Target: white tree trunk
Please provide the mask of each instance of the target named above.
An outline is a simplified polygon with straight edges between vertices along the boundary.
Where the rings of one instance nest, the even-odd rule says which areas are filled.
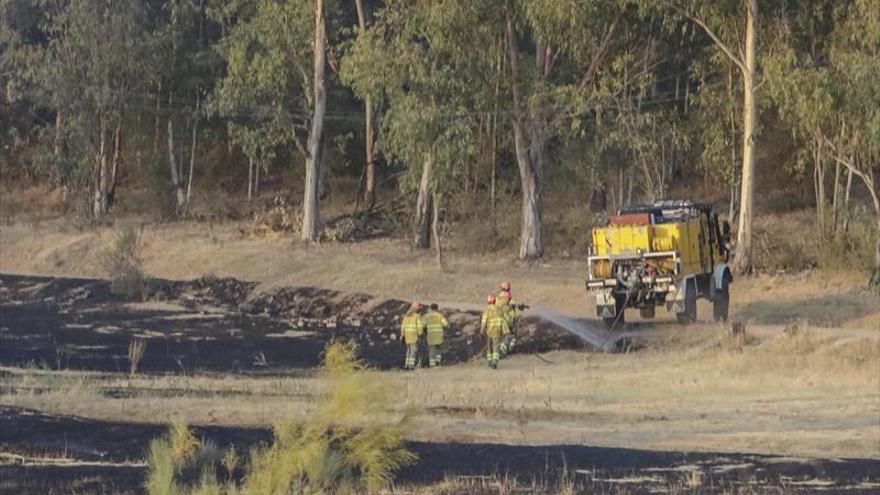
[[[189,206],[191,194],[195,160],[197,145],[197,138],[200,103],[200,95],[197,95],[195,114],[193,119],[193,123],[190,160],[189,169],[186,192],[186,205]]]
[[[247,199],[248,203],[252,200],[253,192],[253,186],[254,166],[254,162],[253,158],[249,157],[248,160],[248,176]]]
[[[169,161],[169,167],[172,184],[174,190],[176,201],[176,207],[178,212],[182,211],[182,209],[185,203],[185,196],[180,179],[178,167],[176,161],[174,146],[173,126],[173,122],[170,117],[167,122],[168,145]]]
[[[847,171],[847,177],[846,181],[845,192],[842,209],[843,209],[843,219],[842,234],[845,235],[848,233],[849,227],[849,221],[850,215],[849,206],[852,184],[853,174],[852,170],[848,168]]]
[[[99,128],[100,135],[99,142],[99,149],[97,153],[95,167],[96,165],[95,181],[93,195],[93,216],[96,221],[102,220],[107,211],[107,199],[106,192],[108,180],[106,119],[102,116],[100,119]]]
[[[752,267],[751,251],[752,233],[753,198],[755,148],[756,141],[755,133],[757,114],[755,87],[756,53],[756,32],[757,0],[747,0],[747,16],[745,46],[745,69],[743,73],[744,104],[743,117],[743,147],[739,221],[737,234],[736,253],[733,266],[736,272],[741,274],[750,272]]]
[[[436,259],[440,270],[445,272],[445,267],[440,234],[439,221],[440,197],[438,194],[434,193],[432,199],[433,206],[432,223],[432,236],[433,236],[436,253]]]
[[[323,134],[323,123],[326,106],[325,71],[326,60],[325,41],[324,0],[315,0],[315,7],[314,74],[314,104],[311,127],[308,139],[304,198],[303,205],[303,223],[301,235],[301,239],[305,241],[317,241],[319,233],[319,215],[318,192],[319,170],[321,162],[321,149]]]
[[[63,147],[63,136],[62,115],[60,111],[56,113],[55,124],[54,151],[54,156],[56,160],[60,158],[62,153]]]
[[[868,282],[868,286],[874,288],[875,290],[880,289],[880,234],[878,234],[876,243],[875,244],[875,253],[874,266]],[[880,232],[880,209],[876,213],[877,223],[876,227],[878,232]]]

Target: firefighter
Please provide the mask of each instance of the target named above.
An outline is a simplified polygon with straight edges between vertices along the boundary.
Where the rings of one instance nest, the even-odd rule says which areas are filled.
[[[429,310],[423,319],[425,324],[427,335],[429,365],[431,368],[440,366],[442,358],[442,346],[444,338],[444,333],[449,325],[448,320],[439,311],[437,303],[430,304]]]
[[[512,352],[513,349],[517,342],[516,329],[516,325],[518,320],[517,307],[523,310],[526,306],[518,303],[512,300],[511,292],[511,282],[507,281],[500,282],[501,291],[497,299],[496,305],[498,305],[501,312],[508,324],[509,330],[503,337],[500,347],[501,356],[503,357]]]
[[[401,324],[401,333],[402,339],[406,346],[406,352],[404,369],[409,370],[415,369],[418,355],[418,345],[420,338],[424,332],[425,326],[420,314],[422,307],[418,301],[413,301]]]
[[[498,306],[496,306],[496,298],[493,293],[489,293],[487,297],[487,306],[482,315],[480,328],[481,332],[487,339],[487,360],[490,367],[496,370],[500,357],[499,348],[502,336],[510,331],[506,320],[501,313]]]
[[[499,354],[502,359],[512,350],[512,333],[514,329],[513,322],[514,316],[510,313],[515,312],[510,303],[510,293],[502,290],[496,298],[495,304],[497,308],[499,315],[504,318],[507,324],[506,329],[501,337],[499,345]]]

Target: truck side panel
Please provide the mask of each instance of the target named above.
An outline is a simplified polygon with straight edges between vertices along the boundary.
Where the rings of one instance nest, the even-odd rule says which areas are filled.
[[[616,256],[624,254],[635,254],[639,249],[643,252],[650,252],[651,248],[650,236],[651,230],[650,226],[642,225],[610,225],[606,227],[593,229],[593,245],[598,256]]]

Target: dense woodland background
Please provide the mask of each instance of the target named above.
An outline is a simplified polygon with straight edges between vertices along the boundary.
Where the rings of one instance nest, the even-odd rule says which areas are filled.
[[[419,249],[439,248],[529,258],[584,255],[591,227],[621,205],[683,196],[715,204],[737,231],[736,271],[848,267],[871,271],[870,285],[880,283],[880,0],[716,0],[4,0],[0,6],[0,160],[4,217],[12,221],[28,190],[51,191],[61,212],[102,224],[127,215],[156,220],[187,218],[198,220],[254,219],[270,228],[295,230],[304,241],[349,240],[376,235],[407,235]]]

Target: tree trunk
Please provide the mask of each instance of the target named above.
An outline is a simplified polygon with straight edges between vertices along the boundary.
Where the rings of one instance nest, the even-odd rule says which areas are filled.
[[[63,137],[62,116],[60,111],[56,113],[55,122],[54,154],[54,158],[58,161],[61,157],[63,149]]]
[[[817,219],[820,236],[825,240],[827,233],[827,228],[826,224],[827,216],[827,203],[825,187],[825,175],[826,175],[821,153],[821,143],[817,137],[816,142],[816,148],[814,151],[814,189],[817,212]]]
[[[375,169],[374,148],[373,110],[371,98],[367,95],[364,99],[365,119],[365,179],[363,200],[366,209],[370,209],[375,203]],[[365,34],[367,27],[366,13],[363,4],[363,0],[355,0],[358,18],[360,33]]]
[[[737,215],[738,207],[738,193],[737,191],[739,184],[737,180],[737,173],[730,185],[730,201],[728,211],[728,216],[727,221],[731,224],[735,223]]]
[[[877,239],[875,245],[875,253],[874,266],[868,282],[868,286],[876,290],[880,290],[880,210],[876,211],[877,225]]]
[[[175,155],[173,129],[173,121],[170,117],[167,122],[168,145],[169,161],[169,166],[172,184],[175,194],[176,202],[176,206],[178,213],[182,210],[185,202],[185,196],[181,182]]]
[[[847,171],[847,175],[844,198],[842,207],[843,211],[843,221],[842,232],[844,236],[848,234],[849,224],[849,216],[850,218],[849,206],[851,191],[853,175],[852,170],[848,168]]]
[[[435,192],[432,198],[433,207],[432,222],[432,236],[433,236],[436,253],[436,258],[440,272],[445,271],[439,225],[440,195]]]
[[[254,166],[254,162],[253,158],[249,157],[248,162],[249,167],[248,170],[248,177],[247,198],[248,203],[252,200],[253,192],[253,186]]]
[[[624,206],[629,206],[633,204],[633,183],[634,183],[632,171],[627,174],[627,191],[626,200]]]
[[[546,138],[543,132],[544,128],[533,119],[528,122],[520,103],[518,64],[519,60],[518,43],[513,20],[508,16],[506,28],[512,90],[514,102],[514,115],[512,121],[516,157],[522,185],[522,220],[520,241],[519,258],[524,260],[540,258],[543,254],[542,227],[542,172],[546,151]]]
[[[499,51],[496,68],[493,111],[491,118],[492,146],[491,152],[492,156],[491,163],[492,168],[491,173],[491,183],[490,188],[491,204],[493,216],[493,223],[495,220],[495,214],[497,191],[497,187],[498,149],[498,113],[500,86],[504,58],[503,51]]]
[[[880,293],[880,184],[877,184],[877,179],[874,174],[875,168],[869,166],[866,171],[861,173],[860,175],[869,193],[874,210],[877,230],[876,234],[874,266],[868,282],[869,287]]]
[[[839,212],[840,204],[840,189],[839,185],[841,172],[841,166],[839,162],[836,162],[833,187],[832,196],[832,214],[831,235],[836,236],[838,229],[838,225],[840,216]]]
[[[117,124],[114,132],[113,153],[109,184],[106,194],[108,207],[113,205],[115,202],[115,195],[120,161],[121,159],[121,124]]]
[[[108,175],[107,158],[107,144],[106,119],[101,116],[99,127],[100,136],[99,141],[99,149],[96,158],[96,166],[95,181],[93,199],[93,216],[96,221],[102,220],[107,211],[107,199],[106,192]]]
[[[257,162],[254,168],[254,194],[255,196],[259,195],[260,184],[260,180],[262,164],[262,160]]]
[[[155,158],[158,158],[159,154],[160,130],[160,102],[161,102],[159,94],[163,91],[160,83],[157,94],[156,101],[154,123],[153,150]]]
[[[186,205],[189,206],[193,179],[194,165],[197,146],[197,137],[199,117],[200,101],[200,95],[197,95],[195,114],[193,119],[193,123],[191,147],[191,152],[187,184],[186,193]]]
[[[520,243],[519,258],[524,260],[540,258],[543,254],[542,223],[542,190],[540,166],[533,163],[525,164],[520,163],[520,170],[522,189],[522,214],[523,218]],[[533,143],[533,146],[541,146],[529,151],[536,151],[543,155],[545,143]]]
[[[430,186],[433,164],[433,158],[429,153],[424,162],[419,187],[415,212],[414,227],[414,247],[418,249],[428,249],[430,246],[430,240],[432,213],[432,202]]]
[[[319,214],[318,191],[319,170],[321,162],[321,147],[323,135],[323,123],[326,106],[325,71],[326,60],[325,39],[324,4],[323,0],[315,0],[314,75],[314,104],[311,127],[307,144],[307,150],[308,154],[306,162],[305,187],[303,206],[303,217],[301,239],[305,241],[317,241],[319,232]]]
[[[751,253],[752,231],[753,195],[755,148],[755,132],[757,113],[755,97],[756,43],[756,32],[757,0],[747,0],[747,16],[745,46],[745,70],[743,74],[744,96],[743,125],[743,157],[740,202],[739,225],[737,236],[736,255],[734,261],[734,270],[738,273],[742,274],[750,272],[752,267]]]

